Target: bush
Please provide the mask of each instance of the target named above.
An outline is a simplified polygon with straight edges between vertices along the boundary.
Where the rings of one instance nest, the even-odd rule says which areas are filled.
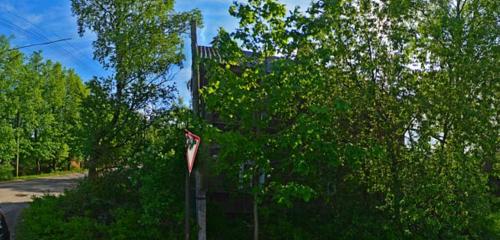
[[[0,163],[0,181],[4,180],[8,180],[12,178],[13,176],[14,167],[9,163],[7,162],[2,162],[4,163]]]
[[[487,230],[484,234],[483,239],[500,239],[500,197],[496,196],[493,197],[492,212],[487,219],[485,223],[485,227]]]
[[[30,240],[34,239],[47,240],[63,240],[126,239],[145,239],[139,237],[141,232],[139,228],[137,208],[131,207],[131,203],[136,202],[136,199],[128,198],[119,193],[106,194],[104,185],[91,185],[84,181],[78,188],[67,192],[63,195],[58,197],[52,196],[44,196],[40,198],[35,198],[31,206],[24,211],[17,230],[18,239],[23,240]],[[124,196],[122,204],[117,203],[117,196]]]
[[[184,158],[182,150],[184,146],[183,132],[179,129],[177,134],[167,134],[175,138],[165,138],[155,144],[151,144],[142,151],[136,153],[125,167],[118,167],[96,179],[83,181],[74,189],[67,191],[60,197],[48,196],[35,199],[33,203],[22,215],[23,219],[18,229],[19,239],[23,240],[34,239],[76,239],[113,239],[117,240],[136,239],[180,239],[183,234],[183,199],[184,189],[183,184],[185,167],[184,162],[178,160]]]
[[[34,239],[43,240],[77,240],[98,239],[97,230],[99,226],[93,219],[87,217],[71,216],[66,216],[61,205],[63,201],[62,197],[45,196],[44,197],[35,199],[29,208],[25,209],[22,215],[22,219],[18,225],[16,237],[20,240],[30,240]]]

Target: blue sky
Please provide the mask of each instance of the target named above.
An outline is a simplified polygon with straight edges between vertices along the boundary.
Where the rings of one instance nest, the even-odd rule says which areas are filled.
[[[45,46],[40,46],[22,49],[24,53],[29,54],[34,51],[42,51],[44,58],[60,62],[66,67],[75,69],[78,74],[86,81],[94,76],[105,76],[106,72],[92,57],[92,41],[96,38],[92,32],[86,32],[85,36],[80,37],[77,32],[76,18],[71,14],[70,0],[0,0],[0,35],[14,36],[10,43],[14,47],[71,37],[71,41],[61,42]],[[208,45],[221,26],[228,31],[234,30],[237,26],[237,20],[228,15],[228,8],[234,0],[176,0],[176,11],[183,11],[197,8],[201,10],[204,18],[204,27],[198,30],[198,44],[203,45]],[[183,69],[175,69],[174,81],[178,88],[180,96],[186,99],[189,95],[185,85],[190,77],[190,58],[189,39],[186,39],[186,46],[185,50],[187,58]],[[306,7],[311,0],[282,0],[290,10],[296,6]]]

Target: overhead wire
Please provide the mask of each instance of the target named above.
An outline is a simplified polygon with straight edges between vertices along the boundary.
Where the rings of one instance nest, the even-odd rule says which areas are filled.
[[[5,18],[0,17],[0,24],[6,25],[11,27],[11,29],[15,27],[14,31],[23,32],[24,34],[33,36],[42,40],[44,40],[51,43],[51,39],[50,39],[45,35],[36,29],[36,28],[40,28],[27,19],[24,18],[7,10],[6,11],[15,16],[23,20],[35,28],[35,30],[31,31],[33,30],[26,29],[12,22]],[[61,46],[59,46],[60,50],[64,51],[64,52],[75,60],[85,68],[95,73],[95,69],[91,67],[80,58],[78,57],[73,53],[67,49]],[[60,38],[62,38],[60,36],[54,33],[53,34],[55,35]],[[75,47],[71,47],[76,51],[78,51]],[[63,41],[63,42],[68,43],[67,41]]]
[[[3,53],[1,54],[11,51],[13,51],[25,48],[36,46],[47,45],[55,43],[60,42],[71,40],[71,38],[64,38],[66,39],[61,39],[45,42],[31,44],[22,46],[14,47],[15,48],[10,48],[0,53]],[[17,54],[11,57],[12,59],[15,58],[16,58],[22,54],[23,53],[19,52]]]
[[[35,36],[41,39],[48,41],[50,41],[50,39],[42,33],[25,29],[21,27],[16,24],[11,22],[8,20],[4,18],[3,19],[3,21],[9,23],[9,24],[14,26],[18,29],[19,29],[29,35]],[[85,68],[92,71],[93,69],[86,63],[78,57],[74,55],[75,54],[70,51],[69,51],[65,48],[61,46],[59,46],[60,48],[60,50],[64,51],[64,52],[75,60]],[[0,18],[1,21],[2,19],[3,18]]]
[[[7,9],[5,9],[6,12],[28,23],[36,29],[34,30],[41,29],[36,23],[34,23],[28,19]],[[65,42],[66,46],[67,45],[73,50],[77,52],[79,51],[74,45],[69,42]],[[53,35],[59,38],[63,38],[55,32],[52,32]],[[94,60],[86,56],[87,60],[93,61]],[[42,32],[39,32],[40,35],[45,36]]]
[[[54,40],[51,41],[39,43],[37,43],[21,46],[15,47],[8,50],[9,51],[21,49],[36,46],[47,45],[55,43],[60,42],[71,40],[71,38],[66,38],[62,39]]]

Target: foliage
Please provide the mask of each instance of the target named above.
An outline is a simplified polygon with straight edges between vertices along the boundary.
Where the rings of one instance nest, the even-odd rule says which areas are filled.
[[[156,123],[155,128],[147,133],[147,139],[143,146],[143,150],[131,156],[130,162],[138,165],[121,166],[114,171],[93,180],[86,179],[75,189],[68,191],[61,197],[44,197],[36,200],[23,215],[23,221],[19,230],[20,239],[177,239],[182,237],[183,211],[183,197],[184,191],[183,186],[185,168],[184,155],[184,130],[187,111],[181,108],[170,111],[168,117]],[[79,224],[85,224],[81,229],[74,229]]]
[[[14,169],[10,163],[6,162],[4,163],[0,163],[0,181],[4,180],[8,180],[12,178],[13,176]]]
[[[19,223],[16,236],[17,239],[49,239],[53,240],[62,239],[72,239],[76,240],[91,239],[95,239],[96,235],[95,236],[97,225],[90,218],[75,217],[68,219],[64,219],[64,213],[60,207],[61,203],[61,199],[53,196],[46,196],[42,198],[36,198],[28,209],[25,209],[23,213],[23,220]]]
[[[173,87],[165,82],[169,67],[180,63],[182,58],[180,36],[187,28],[187,20],[199,17],[196,12],[178,14],[173,12],[173,1],[95,1],[73,0],[73,10],[78,19],[81,33],[87,29],[97,33],[95,56],[105,66],[116,71],[110,76],[89,81],[90,96],[83,100],[81,133],[86,142],[81,151],[90,157],[91,177],[60,198],[48,197],[36,201],[26,212],[20,230],[21,239],[81,239],[178,239],[182,237],[184,152],[183,128],[188,128],[202,134],[203,141],[219,149],[209,169],[222,184],[224,190],[253,203],[253,214],[228,214],[225,206],[208,200],[208,237],[215,239],[250,238],[253,227],[254,238],[287,239],[498,239],[498,198],[490,188],[498,178],[498,83],[496,70],[498,63],[498,4],[494,1],[405,1],[315,0],[305,12],[297,9],[287,14],[283,5],[273,0],[251,0],[246,3],[236,2],[229,12],[239,19],[239,27],[233,34],[220,30],[213,43],[224,61],[205,60],[200,62],[206,70],[209,83],[201,92],[208,115],[223,125],[208,126],[191,117],[189,110],[173,105]],[[5,149],[14,149],[19,124],[0,129],[15,141],[5,140]],[[22,110],[25,119],[38,119],[27,127],[41,123],[50,125],[50,119],[39,119],[28,103]],[[35,92],[32,103],[50,96],[56,102],[59,97]],[[25,69],[35,69],[39,62],[34,55]],[[59,155],[66,156],[64,148],[53,141],[46,144],[59,146]],[[17,143],[28,146],[26,138],[17,138]],[[39,113],[50,116],[50,112],[43,108]],[[16,107],[5,112],[16,115]],[[21,86],[27,90],[37,85]],[[34,152],[42,157],[50,154]]]
[[[15,165],[18,157],[20,174],[28,174],[52,171],[68,168],[70,159],[78,160],[82,158],[79,136],[77,130],[80,126],[80,111],[81,101],[88,93],[81,80],[73,70],[63,68],[61,64],[43,60],[41,53],[37,52],[28,57],[24,56],[20,51],[11,49],[7,38],[2,36],[0,40],[0,107],[1,111],[0,116],[0,162],[3,170],[9,171],[13,169],[7,165]]]
[[[261,204],[262,234],[279,239],[283,231],[309,239],[322,238],[313,234],[329,228],[324,236],[345,239],[394,239],[483,238],[485,218],[492,212],[487,180],[496,174],[483,168],[497,162],[498,134],[498,99],[499,85],[495,78],[498,59],[498,28],[495,20],[498,15],[498,5],[492,1],[391,1],[385,2],[359,1],[316,1],[304,12],[296,10],[285,16],[284,7],[275,1],[253,0],[246,3],[236,3],[229,12],[239,19],[239,28],[232,34],[221,31],[214,42],[225,62],[204,61],[210,83],[202,92],[208,109],[225,125],[209,137],[220,146],[218,169],[231,175],[235,186],[253,186],[249,193],[259,194],[255,201]],[[311,219],[312,224],[295,222],[295,219]],[[307,211],[294,215],[298,204]],[[265,175],[265,183],[254,184]],[[315,220],[314,214],[323,217]],[[293,227],[296,231],[284,231]]]
[[[187,29],[191,20],[201,23],[198,11],[176,13],[173,9],[173,1],[128,1],[124,0],[96,1],[72,0],[72,9],[78,20],[79,31],[82,36],[86,30],[93,31],[98,36],[94,44],[94,57],[106,68],[111,70],[111,76],[95,78],[86,83],[90,93],[82,102],[82,126],[77,129],[83,141],[82,153],[88,157],[89,178],[73,190],[60,197],[51,205],[51,199],[42,199],[27,212],[25,218],[36,218],[38,211],[45,212],[44,201],[48,201],[47,208],[59,208],[62,215],[55,212],[53,216],[56,221],[72,226],[81,222],[94,224],[88,226],[91,236],[79,233],[42,231],[43,226],[52,227],[50,223],[28,221],[21,231],[32,239],[42,236],[55,239],[64,236],[69,239],[87,238],[92,239],[175,239],[181,237],[182,211],[180,203],[183,196],[183,188],[177,187],[183,184],[183,173],[184,145],[184,130],[189,112],[181,107],[174,106],[175,86],[170,83],[171,78],[170,71],[173,66],[180,66],[184,57],[182,51],[183,42],[181,36]]]
[[[90,97],[86,99],[84,112],[86,117],[83,131],[86,136],[85,153],[90,156],[87,164],[91,178],[96,178],[97,170],[104,171],[122,164],[135,151],[134,147],[143,139],[142,132],[147,131],[156,118],[160,117],[171,105],[174,95],[175,87],[169,82],[171,78],[170,71],[173,66],[180,66],[184,57],[182,51],[183,42],[181,36],[187,29],[191,20],[200,22],[201,18],[198,11],[176,13],[173,8],[173,0],[166,1],[162,0],[142,1],[119,0],[105,1],[72,0],[72,10],[78,20],[79,32],[82,37],[86,30],[93,31],[97,37],[93,44],[94,48],[94,56],[105,68],[113,70],[111,76],[96,78],[87,83],[91,92]]]

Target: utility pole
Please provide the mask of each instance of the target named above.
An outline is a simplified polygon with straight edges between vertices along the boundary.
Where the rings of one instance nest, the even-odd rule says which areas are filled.
[[[190,238],[190,226],[189,217],[190,209],[189,186],[190,175],[188,171],[186,171],[185,184],[185,240],[189,240]]]
[[[191,25],[191,39],[192,61],[192,72],[191,85],[192,99],[192,103],[193,111],[196,116],[198,116],[199,112],[199,68],[197,58],[197,39],[196,26],[196,22],[193,20],[190,25]]]
[[[195,170],[195,186],[196,208],[196,213],[198,228],[198,240],[206,240],[206,192],[203,187],[203,175],[201,165],[205,164],[202,159],[198,159],[199,163]],[[200,101],[199,97],[200,79],[200,75],[197,48],[197,31],[196,23],[194,20],[190,22],[191,28],[191,39],[192,61],[192,77],[191,81],[192,101],[193,111],[196,117],[200,117]],[[206,145],[201,147],[203,148],[207,146]]]
[[[20,141],[19,143],[20,139],[18,131],[16,134],[17,134],[16,151],[16,177],[20,176],[19,175],[19,165],[20,145]]]
[[[20,117],[20,113],[18,109],[16,116],[17,120],[16,133],[16,170],[16,177],[20,176],[19,175],[19,169],[20,151]]]
[[[203,176],[202,172],[199,168],[195,170],[195,178],[196,184],[195,188],[196,192],[196,204],[197,212],[198,232],[198,240],[206,240],[206,191],[202,188],[203,182]],[[200,154],[201,157],[204,154]]]

